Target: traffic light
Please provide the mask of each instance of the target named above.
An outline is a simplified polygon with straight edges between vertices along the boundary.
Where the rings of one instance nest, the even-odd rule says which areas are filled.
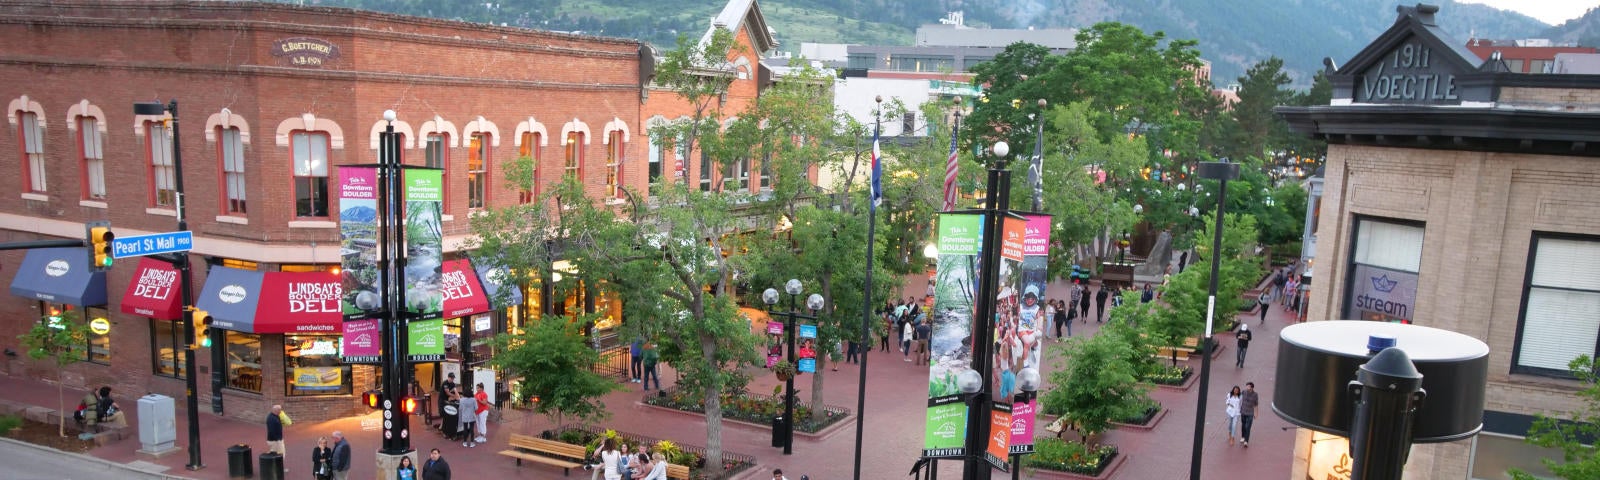
[[[382,408],[382,395],[379,391],[373,390],[369,390],[362,393],[362,397],[363,403],[371,409],[378,409]]]
[[[113,262],[111,244],[115,237],[110,228],[110,223],[106,221],[95,221],[86,223],[86,243],[89,247],[90,257],[90,266],[93,271],[104,271],[109,269]]]
[[[418,403],[416,399],[410,396],[405,396],[400,402],[400,406],[403,413],[407,415],[412,415],[416,414]]]
[[[209,330],[214,318],[206,311],[194,307],[189,313],[189,320],[193,328],[194,338],[190,339],[192,348],[208,348],[212,346]]]

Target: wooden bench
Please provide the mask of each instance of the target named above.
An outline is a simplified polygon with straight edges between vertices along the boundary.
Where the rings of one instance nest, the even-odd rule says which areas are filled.
[[[1154,354],[1153,357],[1164,360],[1171,360],[1175,356],[1177,361],[1187,361],[1190,355],[1195,349],[1183,347],[1167,347],[1163,346],[1158,348],[1158,353]]]
[[[682,465],[672,464],[668,463],[666,474],[669,479],[690,480],[690,471],[689,467]]]
[[[552,440],[547,440],[527,435],[511,434],[509,444],[513,448],[497,452],[501,455],[516,458],[518,467],[525,460],[561,467],[564,471],[564,475],[570,475],[570,468],[580,467],[584,464],[580,461],[586,456],[586,448],[581,445],[574,445]]]

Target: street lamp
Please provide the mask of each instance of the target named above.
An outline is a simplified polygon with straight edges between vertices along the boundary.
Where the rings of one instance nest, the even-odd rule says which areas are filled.
[[[178,102],[173,99],[165,105],[159,102],[136,102],[133,106],[134,115],[158,116],[169,113],[172,135],[172,159],[177,231],[189,231],[185,214],[184,179],[180,144]],[[184,351],[186,395],[186,409],[189,462],[185,467],[192,471],[203,468],[201,457],[198,394],[196,371],[196,347],[191,343]],[[190,259],[188,252],[178,252],[169,257],[158,257],[172,264],[180,272],[180,293],[184,312],[192,311],[194,306]],[[212,392],[214,413],[222,413],[221,369],[212,368]],[[194,338],[196,326],[186,313],[183,320],[186,338]],[[222,364],[222,348],[214,348],[212,362],[214,367]],[[220,335],[220,331],[212,329],[211,336]]]
[[[1019,404],[1031,404],[1036,396],[1041,377],[1039,370],[1035,367],[1025,367],[1017,374],[1017,382],[1020,392],[1016,397],[1015,402]],[[1021,460],[1022,453],[1013,448],[1011,456],[1012,460],[1012,480],[1020,480]]]
[[[776,312],[771,309],[779,303],[780,295],[776,289],[768,288],[761,294],[761,299],[768,307],[768,314],[787,317],[786,327],[787,361],[791,364],[796,364],[796,332],[798,328],[798,319],[816,320],[816,316],[799,313],[796,303],[803,289],[803,284],[797,279],[789,279],[784,286],[785,290],[790,296],[790,307],[788,312]],[[781,433],[775,428],[774,437],[783,436],[783,455],[792,454],[794,416],[794,375],[790,375],[785,381],[785,411],[781,425]],[[824,298],[819,294],[812,293],[806,300],[806,307],[814,313],[824,308]]]
[[[1203,445],[1203,435],[1206,416],[1212,343],[1212,332],[1218,286],[1220,264],[1222,257],[1222,240],[1225,211],[1225,202],[1228,180],[1239,177],[1239,164],[1224,162],[1201,162],[1197,174],[1202,178],[1219,180],[1219,190],[1215,212],[1214,234],[1210,257],[1211,269],[1208,290],[1207,312],[1204,335],[1201,344],[1201,366],[1199,395],[1196,413],[1190,471],[1190,480],[1199,480]]]

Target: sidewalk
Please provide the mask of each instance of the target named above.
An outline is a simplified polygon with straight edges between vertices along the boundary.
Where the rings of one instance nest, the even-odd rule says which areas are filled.
[[[1213,363],[1203,469],[1208,477],[1221,474],[1241,478],[1287,478],[1292,460],[1293,432],[1270,411],[1278,332],[1293,319],[1276,305],[1263,326],[1249,319],[1256,334],[1245,369],[1233,367],[1233,338],[1227,331],[1215,334],[1226,349]],[[913,365],[891,346],[889,354],[874,349],[870,355],[862,473],[864,479],[904,478],[921,451],[927,388],[926,368]],[[249,443],[254,457],[266,451],[264,427],[259,423],[220,418],[205,410],[200,414],[204,470],[187,471],[187,428],[182,398],[177,399],[178,452],[156,460],[138,454],[136,392],[116,392],[117,400],[128,409],[130,429],[123,439],[92,450],[90,455],[120,464],[142,461],[166,467],[165,474],[198,479],[226,479],[228,445]],[[819,439],[797,435],[791,457],[770,446],[770,429],[724,422],[722,429],[723,450],[757,457],[758,466],[741,479],[768,479],[773,468],[782,468],[791,480],[807,474],[815,480],[851,478],[855,445],[853,420]],[[1131,457],[1112,478],[1125,479],[1177,478],[1187,475],[1198,387],[1185,392],[1157,389],[1151,394],[1170,411],[1153,430],[1117,429],[1104,436]],[[522,467],[495,453],[506,448],[509,433],[536,434],[552,426],[548,418],[507,409],[503,423],[491,425],[489,442],[470,449],[444,441],[438,433],[420,428],[420,417],[413,417],[413,448],[422,452],[439,447],[456,474],[476,478],[587,478],[581,473],[563,477],[559,469],[525,462]],[[375,451],[380,445],[380,414],[373,414],[314,424],[297,423],[286,428],[288,478],[303,478],[310,468],[309,453],[317,438],[342,429],[353,447],[352,479],[375,479]],[[598,426],[695,445],[705,445],[705,422],[702,417],[661,412],[638,404],[644,395],[639,384],[624,383],[625,390],[604,397],[611,415]],[[1250,449],[1227,445],[1221,402],[1230,386],[1253,380],[1262,396]],[[54,408],[57,388],[36,379],[0,376],[0,399]],[[845,363],[824,376],[826,403],[856,409],[858,365]],[[750,392],[769,393],[779,382],[763,369],[753,369]],[[810,401],[814,377],[805,374],[795,382],[801,401]],[[1046,351],[1047,376],[1063,346],[1052,341]],[[1057,283],[1046,289],[1050,298],[1065,298],[1069,284]],[[1092,335],[1098,331],[1098,323],[1075,324],[1074,335]],[[925,281],[919,276],[907,278],[908,293],[918,294]],[[958,465],[943,461],[941,474],[949,479],[960,473]],[[74,405],[83,392],[68,390],[66,399]],[[661,377],[670,383],[676,377],[668,368]],[[1049,478],[1024,470],[1022,478]],[[1198,370],[1199,359],[1187,362]]]

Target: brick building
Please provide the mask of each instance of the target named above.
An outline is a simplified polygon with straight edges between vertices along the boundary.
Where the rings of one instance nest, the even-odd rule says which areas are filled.
[[[1308,303],[1309,320],[1356,319],[1413,323],[1467,334],[1489,345],[1489,373],[1482,433],[1463,441],[1413,446],[1406,468],[1406,479],[1505,478],[1509,466],[1543,473],[1538,459],[1561,454],[1528,446],[1522,440],[1536,414],[1563,415],[1579,408],[1581,385],[1567,373],[1568,362],[1580,355],[1596,356],[1600,331],[1600,179],[1594,174],[1600,139],[1600,76],[1520,73],[1495,60],[1486,61],[1444,33],[1434,21],[1435,6],[1401,7],[1398,21],[1340,69],[1328,72],[1335,92],[1330,106],[1278,108],[1294,130],[1330,142],[1316,230],[1316,282]],[[1294,478],[1342,478],[1335,467],[1347,447],[1302,429],[1297,441]]]
[[[51,309],[79,309],[110,322],[110,332],[93,337],[91,361],[68,367],[67,383],[81,386],[113,385],[124,399],[150,392],[182,397],[184,373],[197,371],[203,404],[212,398],[211,372],[221,370],[219,387],[227,415],[255,419],[276,402],[308,421],[343,415],[359,408],[352,395],[373,386],[372,368],[338,361],[339,314],[287,303],[285,281],[337,286],[340,252],[337,199],[329,200],[339,165],[375,163],[384,110],[396,110],[407,164],[443,168],[445,252],[457,259],[475,210],[524,202],[567,174],[581,177],[594,197],[621,197],[621,185],[645,191],[649,172],[641,118],[641,59],[646,51],[638,41],[525,30],[340,9],[302,7],[263,2],[89,1],[65,3],[37,2],[10,5],[0,16],[0,101],[7,102],[8,133],[0,134],[0,168],[18,175],[16,196],[0,195],[0,237],[6,241],[83,238],[85,221],[110,220],[118,237],[175,230],[174,157],[181,153],[188,222],[196,237],[192,255],[196,304],[212,306],[223,333],[192,369],[182,364],[183,338],[171,267],[154,260],[121,260],[106,274],[88,273],[84,249],[0,252],[13,295],[0,300],[0,346],[20,352],[18,336]],[[481,296],[447,322],[446,336],[504,331],[513,317]],[[176,99],[181,122],[133,114],[134,102]],[[520,156],[538,160],[534,185],[511,185],[502,167]],[[3,371],[13,375],[42,375],[53,368],[6,356]],[[419,367],[418,380],[429,386],[442,369],[461,368],[448,362]],[[444,266],[473,273],[464,260]],[[755,93],[741,88],[735,98],[744,102]],[[523,307],[539,303],[535,290]]]
[[[1497,53],[1510,72],[1539,74],[1550,73],[1561,73],[1558,69],[1557,56],[1563,54],[1593,54],[1597,52],[1597,48],[1572,45],[1557,45],[1546,39],[1502,40],[1479,39],[1475,38],[1466,42],[1466,48],[1482,60],[1487,60]]]

